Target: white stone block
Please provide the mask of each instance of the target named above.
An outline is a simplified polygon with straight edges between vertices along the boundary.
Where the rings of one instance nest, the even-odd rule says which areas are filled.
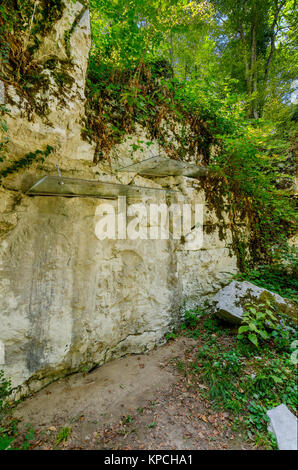
[[[296,417],[289,410],[286,405],[282,404],[272,409],[267,411],[267,414],[270,419],[270,423],[268,429],[275,434],[279,450],[298,450],[298,421]]]

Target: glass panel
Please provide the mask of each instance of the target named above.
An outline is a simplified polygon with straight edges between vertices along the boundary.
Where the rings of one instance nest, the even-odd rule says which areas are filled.
[[[92,180],[87,180],[70,178],[55,176],[45,176],[34,184],[26,193],[29,195],[50,195],[80,197],[95,197],[107,199],[115,199],[119,196],[135,197],[150,196],[163,195],[166,193],[173,194],[179,192],[165,189],[143,187],[139,186],[108,183]]]
[[[137,163],[119,169],[118,172],[134,172],[145,176],[179,176],[179,175],[191,177],[195,177],[205,175],[207,171],[205,167],[200,167],[196,165],[185,162],[180,161],[158,156],[155,156]]]

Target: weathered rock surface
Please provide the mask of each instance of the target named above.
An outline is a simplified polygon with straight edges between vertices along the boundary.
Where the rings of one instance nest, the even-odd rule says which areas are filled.
[[[95,148],[95,144],[90,144],[81,138],[82,120],[85,114],[85,84],[89,50],[91,46],[91,38],[89,12],[84,3],[69,1],[60,20],[53,24],[51,32],[44,37],[40,46],[33,57],[43,68],[41,75],[47,79],[48,85],[37,90],[34,99],[34,107],[25,95],[19,92],[18,88],[11,85],[7,86],[5,99],[10,111],[6,118],[8,126],[8,136],[10,140],[8,144],[10,162],[38,149],[44,149],[47,144],[54,148],[53,160],[63,166],[62,161],[73,160],[92,161]],[[63,63],[63,69],[59,68],[53,70],[47,66],[48,59],[55,60],[58,64]],[[64,77],[68,81],[62,89],[56,79],[57,73]],[[69,41],[69,59],[66,51],[65,32],[72,30]],[[28,117],[26,114],[28,109],[31,109]]]
[[[60,60],[66,57],[64,37],[65,30],[72,30],[69,44],[72,60],[67,72],[73,77],[73,85],[63,91],[64,105],[59,100],[59,92],[49,70],[43,71],[49,75],[50,85],[43,95],[36,96],[36,102],[49,104],[50,112],[45,119],[36,113],[27,118],[25,101],[11,85],[8,89],[10,114],[8,118],[10,162],[49,144],[55,149],[43,164],[33,162],[29,168],[7,176],[0,191],[0,341],[5,350],[4,373],[10,378],[18,396],[34,392],[59,377],[103,363],[114,357],[148,350],[164,341],[165,333],[171,330],[180,320],[183,308],[200,306],[228,281],[232,273],[237,273],[237,259],[232,249],[232,234],[229,226],[223,238],[221,228],[229,222],[228,212],[223,212],[220,221],[213,209],[206,206],[206,197],[201,180],[183,177],[145,178],[133,174],[115,173],[116,168],[131,163],[131,143],[146,132],[138,128],[138,135],[126,140],[111,152],[111,166],[108,162],[93,163],[95,145],[82,140],[81,131],[85,100],[84,87],[90,40],[88,12],[82,4],[69,0],[63,16],[45,39],[38,52],[43,58],[56,57]],[[161,240],[97,239],[95,227],[98,222],[98,207],[107,201],[93,198],[74,198],[30,196],[23,193],[42,176],[57,173],[57,162],[63,175],[108,182],[139,185],[154,188],[171,188],[179,192],[181,202],[204,205],[204,234],[202,247],[179,240]],[[142,155],[134,155],[135,159],[152,157],[148,148]],[[160,153],[160,144],[155,140],[150,148]],[[238,217],[237,221],[245,229],[245,221]],[[134,201],[129,200],[127,210]]]
[[[218,291],[211,302],[214,312],[219,318],[235,324],[241,324],[247,303],[256,305],[265,303],[268,301],[279,309],[279,311],[288,315],[295,321],[297,322],[297,315],[298,317],[297,307],[291,302],[277,294],[255,285],[246,281],[241,282],[237,281],[232,281],[229,285]]]
[[[279,450],[298,450],[298,421],[295,415],[289,411],[286,405],[282,404],[266,412],[270,420],[270,423],[268,427],[269,431],[275,434]]]

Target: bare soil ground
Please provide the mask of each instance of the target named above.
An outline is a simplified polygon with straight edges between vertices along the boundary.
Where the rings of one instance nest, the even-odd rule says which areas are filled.
[[[134,355],[115,360],[86,374],[78,374],[59,380],[23,402],[16,408],[15,416],[20,419],[18,441],[23,441],[29,423],[34,429],[34,437],[30,444],[30,449],[153,449],[180,450],[193,449],[255,449],[254,445],[246,441],[241,433],[232,431],[233,418],[226,412],[222,413],[215,412],[207,401],[202,399],[200,392],[206,386],[197,382],[194,387],[177,368],[177,361],[187,361],[200,345],[191,338],[180,337],[144,355]],[[64,427],[70,428],[67,440],[57,444],[57,436]]]

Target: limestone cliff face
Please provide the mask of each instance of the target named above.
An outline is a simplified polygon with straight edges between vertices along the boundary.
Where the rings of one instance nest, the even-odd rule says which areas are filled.
[[[38,149],[44,149],[46,145],[53,146],[56,162],[79,159],[93,161],[93,149],[91,145],[81,139],[82,120],[84,116],[85,96],[85,82],[89,51],[91,44],[89,10],[79,2],[68,1],[60,19],[52,25],[50,33],[43,38],[39,47],[34,53],[32,60],[38,64],[42,69],[37,83],[28,83],[27,89],[31,94],[21,94],[17,86],[7,85],[4,93],[6,102],[10,112],[7,117],[10,161],[14,158],[18,159],[29,152],[33,152]],[[65,35],[67,31],[72,31],[67,42],[65,40]],[[29,99],[35,86],[34,100]]]
[[[223,212],[220,220],[210,208],[200,179],[181,177],[144,178],[133,173],[116,173],[115,168],[131,163],[131,140],[125,139],[111,151],[110,163],[93,164],[95,145],[85,142],[81,137],[81,125],[84,114],[85,95],[84,90],[90,40],[89,12],[83,4],[68,1],[62,16],[53,26],[50,34],[45,37],[36,54],[46,64],[49,58],[64,59],[70,53],[73,60],[67,64],[67,73],[72,79],[66,87],[59,91],[52,69],[44,68],[43,73],[49,77],[48,88],[35,94],[36,103],[44,103],[49,109],[46,117],[33,110],[28,117],[26,101],[11,84],[5,88],[5,99],[10,110],[8,119],[9,139],[9,157],[2,165],[8,165],[30,152],[50,146],[54,148],[44,163],[37,162],[3,178],[0,193],[0,340],[5,346],[5,364],[0,366],[11,379],[17,397],[35,391],[57,378],[72,372],[99,365],[116,356],[145,351],[164,341],[165,334],[180,321],[183,309],[200,305],[226,283],[230,276],[237,271],[237,261],[232,249],[233,242],[228,212]],[[25,190],[42,176],[57,173],[57,163],[63,176],[74,176],[86,179],[144,186],[161,189],[168,188],[178,191],[182,202],[204,204],[204,238],[202,247],[191,249],[180,240],[99,240],[94,229],[98,221],[98,207],[106,201],[94,198],[68,198],[56,196],[27,196]],[[149,152],[133,155],[135,160],[148,158],[161,150],[155,141]],[[64,29],[71,30],[69,43],[70,51],[66,51]],[[146,130],[139,128],[131,138],[137,140],[143,137]],[[237,221],[245,234],[245,219]],[[223,238],[221,229],[224,224],[227,228]]]

